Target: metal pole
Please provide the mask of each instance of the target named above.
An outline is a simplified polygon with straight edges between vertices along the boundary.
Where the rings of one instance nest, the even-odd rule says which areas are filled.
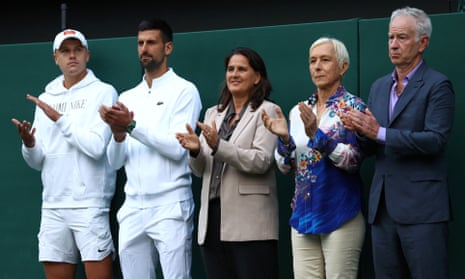
[[[66,3],[62,3],[61,6],[61,28],[62,30],[66,29],[66,11],[67,7]]]

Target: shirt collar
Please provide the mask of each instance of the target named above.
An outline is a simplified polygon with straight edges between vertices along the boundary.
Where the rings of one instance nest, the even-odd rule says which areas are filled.
[[[419,67],[423,64],[423,60],[421,60],[420,63],[419,63],[409,72],[405,78],[405,80],[410,80],[413,75],[415,74]],[[394,69],[391,75],[394,82],[396,81],[396,70]]]

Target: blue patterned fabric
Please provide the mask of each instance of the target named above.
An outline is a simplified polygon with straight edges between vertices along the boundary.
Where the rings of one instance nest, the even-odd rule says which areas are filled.
[[[359,168],[363,158],[357,146],[355,133],[344,128],[336,112],[344,111],[349,106],[360,111],[364,111],[366,106],[360,98],[347,92],[341,85],[334,95],[330,97],[326,103],[326,109],[319,123],[317,131],[312,141],[305,133],[299,111],[296,106],[290,113],[289,126],[291,141],[289,146],[285,146],[282,142],[278,140],[277,154],[282,158],[277,161],[279,165],[287,165],[294,168],[295,180],[295,191],[291,206],[293,210],[290,220],[290,225],[300,233],[311,234],[318,234],[329,233],[340,227],[343,223],[352,218],[360,211],[361,201],[362,181],[359,174]],[[318,97],[316,93],[308,99],[308,104],[315,105]]]

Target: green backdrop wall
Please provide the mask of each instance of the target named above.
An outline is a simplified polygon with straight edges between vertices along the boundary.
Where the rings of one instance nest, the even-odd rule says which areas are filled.
[[[185,33],[177,33],[174,38],[175,50],[169,61],[177,73],[194,82],[199,87],[204,109],[215,104],[224,75],[223,59],[230,49],[239,46],[249,46],[258,51],[265,60],[273,86],[272,99],[278,103],[286,114],[297,101],[305,99],[315,90],[308,73],[308,46],[320,36],[331,36],[342,40],[349,49],[351,64],[343,82],[348,90],[366,99],[369,88],[374,79],[392,70],[387,54],[387,18],[371,20],[355,19],[329,22]],[[25,99],[25,94],[39,95],[47,82],[60,73],[53,61],[51,41],[43,43],[0,45],[0,57],[2,64],[0,77],[2,86],[3,108],[0,112],[0,127],[2,131],[2,144],[0,202],[0,279],[25,278],[44,278],[41,264],[37,262],[37,235],[40,217],[41,193],[40,175],[25,164],[20,153],[20,140],[10,118],[33,120],[34,105]],[[461,186],[459,174],[463,169],[460,159],[465,157],[459,141],[464,129],[463,109],[465,100],[461,93],[465,90],[463,65],[465,61],[465,36],[459,34],[465,25],[465,13],[432,16],[433,26],[432,40],[425,57],[429,64],[449,76],[454,85],[457,98],[457,112],[454,131],[448,148],[451,196],[455,220],[451,223],[450,254],[451,278],[465,278],[465,272],[461,266],[464,257],[465,211],[462,202],[465,190]],[[91,59],[89,66],[102,80],[112,83],[119,92],[132,87],[140,81],[142,73],[138,62],[135,37],[90,40]],[[278,174],[280,211],[280,278],[292,278],[292,271],[288,219],[290,215],[289,205],[293,190],[293,177]],[[361,259],[359,278],[374,278],[371,260],[370,241],[368,233]],[[117,191],[112,205],[112,226],[115,239],[118,230],[114,217],[124,198],[122,188],[125,178],[122,169],[119,174]],[[194,243],[193,258],[193,278],[204,278],[203,268],[196,243]],[[371,180],[372,161],[368,160],[363,165],[363,176],[367,186]],[[193,188],[198,212],[200,185],[200,179],[194,178]],[[118,260],[115,268],[116,278],[121,278]],[[77,278],[85,278],[81,265]],[[365,192],[365,202],[368,189],[366,185]],[[456,32],[455,36],[445,35]]]

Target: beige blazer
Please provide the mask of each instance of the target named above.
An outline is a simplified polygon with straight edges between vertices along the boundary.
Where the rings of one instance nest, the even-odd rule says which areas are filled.
[[[278,138],[264,127],[261,117],[261,112],[264,108],[268,114],[276,117],[275,109],[277,105],[265,100],[255,111],[249,106],[238,123],[229,141],[220,140],[215,158],[225,162],[222,173],[220,193],[221,205],[221,219],[220,240],[225,241],[242,241],[278,239],[279,222],[278,217],[278,205],[274,159],[273,154]],[[202,179],[201,199],[198,228],[198,242],[201,246],[205,240],[208,220],[209,190],[213,159],[212,151],[206,142],[202,134],[200,138],[201,150],[197,157],[190,157],[189,164],[194,174]],[[206,110],[204,123],[211,125],[212,121],[215,121],[217,129],[219,129],[228,109],[218,113],[216,105]]]

